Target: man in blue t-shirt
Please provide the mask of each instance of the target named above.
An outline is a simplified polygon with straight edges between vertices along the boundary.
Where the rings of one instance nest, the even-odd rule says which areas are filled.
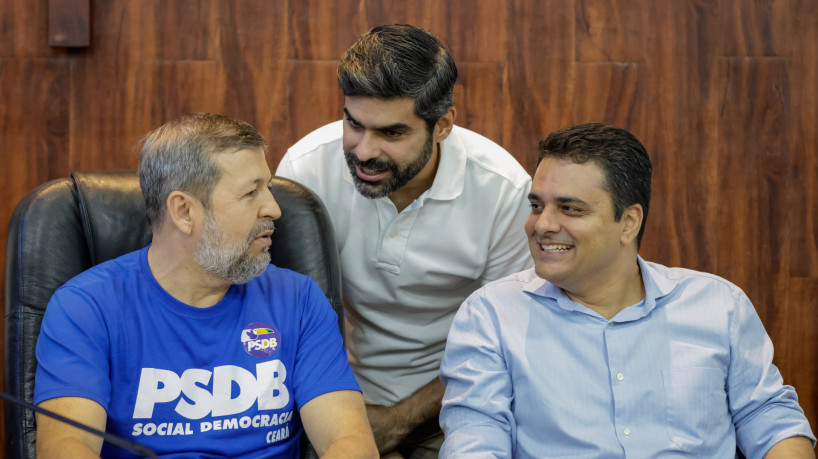
[[[378,457],[360,391],[350,369],[333,310],[316,284],[308,277],[271,265],[268,248],[280,210],[268,187],[272,177],[266,161],[264,138],[250,125],[221,115],[191,114],[169,122],[146,136],[140,157],[139,176],[153,233],[151,246],[96,266],[76,277],[55,292],[45,314],[37,347],[35,404],[96,428],[144,443],[162,457],[235,458],[297,457],[302,430],[322,457]],[[37,453],[39,457],[131,457],[101,439],[47,417],[37,415]]]

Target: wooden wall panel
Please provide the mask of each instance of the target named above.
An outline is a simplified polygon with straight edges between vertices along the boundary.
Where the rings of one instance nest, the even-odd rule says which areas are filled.
[[[647,84],[645,64],[641,62],[632,63],[602,62],[588,63],[576,63],[575,94],[579,96],[574,98],[572,111],[573,123],[601,122],[625,128],[639,138],[643,138],[647,134],[646,121],[646,102]]]
[[[716,45],[720,37],[717,1],[684,0],[684,1],[648,2],[648,38],[645,42],[648,79],[648,130],[640,140],[644,143],[653,161],[653,197],[641,255],[664,264],[713,271],[718,254],[716,213],[720,204],[716,198],[718,188],[717,151],[718,91],[721,86]]]
[[[503,113],[505,106],[504,66],[500,63],[490,63],[469,62],[458,65],[458,77],[454,96],[456,111],[455,123],[475,131],[499,144],[503,144],[503,120],[498,116]]]
[[[759,57],[786,56],[790,55],[791,43],[796,36],[790,32],[794,14],[800,14],[793,7],[791,0],[722,0],[719,4],[720,8],[719,17],[722,24],[721,54],[727,56],[755,56]]]
[[[648,0],[576,0],[575,5],[576,39],[576,60],[582,62],[606,61],[621,62],[637,62],[645,60],[644,45],[648,31],[647,24]]]
[[[292,89],[288,94],[287,112],[289,128],[286,137],[278,150],[279,161],[288,147],[312,131],[324,125],[342,118],[343,114],[343,98],[338,89],[336,76],[337,60],[327,61],[307,61],[293,60],[288,62],[289,72],[288,88]]]
[[[717,194],[719,203],[718,212],[718,246],[720,251],[715,271],[726,275],[747,293],[763,320],[773,324],[776,315],[786,303],[777,290],[785,280],[790,255],[788,213],[788,179],[790,154],[787,131],[790,97],[785,58],[724,58],[720,66],[725,75],[725,87],[719,120],[718,167],[722,178]],[[766,272],[759,271],[758,266],[765,266]],[[750,131],[745,126],[754,126]]]
[[[653,200],[641,254],[652,261],[717,273],[743,287],[753,300],[776,347],[776,360],[786,380],[796,386],[812,426],[818,426],[818,314],[814,306],[818,277],[818,0],[379,0],[163,0],[91,2],[91,42],[89,48],[73,50],[48,47],[48,0],[7,0],[0,3],[0,154],[5,166],[0,187],[0,217],[7,219],[21,195],[43,182],[79,170],[136,167],[136,140],[167,120],[187,111],[214,111],[241,118],[257,126],[270,142],[270,165],[274,168],[289,145],[319,126],[341,118],[343,101],[335,80],[335,67],[344,50],[361,34],[378,24],[409,23],[434,31],[450,48],[461,74],[455,90],[456,122],[503,145],[532,173],[537,141],[552,131],[578,122],[603,121],[629,129],[645,143],[654,163]]]
[[[791,242],[798,256],[791,257],[789,272],[791,276],[818,279],[818,192],[818,109],[818,0],[802,0],[793,2],[793,22],[790,33],[799,39],[793,41],[793,57],[789,63],[789,73],[792,91],[791,107],[792,113],[789,126],[791,141],[791,208],[789,219],[794,230],[791,235]]]
[[[523,0],[511,0],[509,4],[509,23],[513,25],[514,33],[509,33],[508,58],[508,84],[509,102],[506,106],[504,122],[505,129],[503,146],[514,155],[532,175],[536,164],[536,143],[549,133],[570,124],[574,78],[574,53],[573,12],[567,3],[556,0],[535,1]]]
[[[5,0],[0,3],[0,58],[7,57],[27,58],[36,57],[48,57],[60,53],[61,50],[56,51],[48,47],[48,0]]]
[[[218,43],[216,60],[218,79],[214,86],[224,93],[221,101],[223,114],[239,118],[255,125],[271,144],[271,153],[277,154],[289,140],[284,134],[289,128],[287,107],[292,106],[289,102],[287,55],[289,41],[282,38],[289,35],[289,24],[287,16],[287,6],[285,2],[264,0],[238,0],[219,3],[216,43]],[[275,166],[280,158],[280,153],[270,165]]]

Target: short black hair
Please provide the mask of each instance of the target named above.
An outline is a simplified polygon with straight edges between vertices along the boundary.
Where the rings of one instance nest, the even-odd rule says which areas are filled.
[[[553,132],[539,143],[537,165],[547,156],[582,164],[591,161],[598,165],[604,172],[606,182],[605,186],[611,195],[615,220],[619,222],[626,207],[634,204],[641,204],[643,211],[643,219],[637,238],[637,247],[640,246],[647,218],[651,196],[651,185],[652,167],[650,158],[641,142],[632,134],[623,129],[599,123],[590,123],[577,125]]]

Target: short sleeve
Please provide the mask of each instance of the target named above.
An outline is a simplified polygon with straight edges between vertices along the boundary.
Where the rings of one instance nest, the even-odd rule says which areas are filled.
[[[312,399],[326,393],[342,390],[360,390],[348,362],[348,358],[338,326],[337,315],[320,289],[311,279],[306,278],[302,298],[303,304],[298,347],[294,369],[294,383],[296,404],[302,406]]]
[[[79,397],[91,399],[107,409],[110,399],[111,390],[109,360],[110,349],[108,332],[105,321],[98,306],[93,298],[77,288],[64,287],[57,290],[51,299],[46,309],[36,347],[36,356],[38,363],[35,378],[34,404],[50,399],[60,397]]]

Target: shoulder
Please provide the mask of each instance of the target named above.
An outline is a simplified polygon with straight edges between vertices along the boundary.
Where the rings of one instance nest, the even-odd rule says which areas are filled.
[[[483,136],[460,126],[454,126],[448,140],[452,148],[465,154],[467,167],[473,175],[495,178],[509,183],[516,188],[528,188],[531,178],[519,162],[507,151],[498,144]]]
[[[652,262],[645,262],[650,280],[655,286],[657,294],[657,302],[668,306],[673,305],[687,309],[691,307],[702,308],[702,314],[712,314],[718,311],[728,314],[737,310],[754,309],[749,299],[743,290],[733,283],[717,275],[685,268],[675,267],[668,267]]]
[[[310,277],[296,272],[286,268],[279,267],[271,263],[262,274],[248,283],[248,287],[255,289],[260,289],[274,291],[302,291],[310,287],[314,282]]]
[[[138,251],[129,253],[114,259],[106,261],[98,265],[94,266],[74,277],[56,291],[55,295],[64,290],[72,289],[90,292],[119,288],[124,284],[132,282],[138,277],[140,269],[140,257],[143,251],[148,249],[143,249]]]
[[[290,310],[296,309],[301,310],[311,308],[320,303],[327,301],[322,291],[311,277],[294,271],[271,264],[261,275],[249,282],[246,286],[247,297],[261,299],[252,303],[256,304],[271,305],[275,308]]]
[[[707,288],[717,290],[725,290],[734,293],[738,293],[742,292],[741,288],[728,280],[715,274],[679,267],[668,267],[654,262],[644,261],[652,277],[658,281],[667,281],[683,285],[695,285],[702,288]]]
[[[315,156],[328,149],[335,151],[342,142],[343,130],[342,120],[340,120],[321,127],[312,132],[301,139],[288,149],[286,156],[290,161],[294,161],[303,160]]]
[[[483,309],[487,310],[493,310],[499,307],[506,307],[503,305],[515,302],[519,299],[528,299],[526,291],[531,290],[538,286],[533,284],[542,284],[546,282],[539,278],[536,274],[533,268],[515,273],[490,282],[475,291],[467,298],[466,303],[480,304]]]

